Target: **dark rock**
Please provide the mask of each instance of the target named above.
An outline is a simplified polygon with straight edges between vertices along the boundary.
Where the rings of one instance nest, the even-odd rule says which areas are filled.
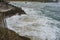
[[[4,28],[0,27],[0,40],[29,40],[31,39],[26,37],[20,36],[16,33],[13,31],[6,28]]]
[[[0,2],[0,13],[1,14],[0,17],[2,17],[0,19],[2,18],[2,20],[0,20],[1,24],[2,22],[1,21],[4,20],[4,18],[5,18],[9,16],[10,17],[16,14],[16,13],[19,13],[20,16],[21,14],[25,14],[25,12],[21,8],[18,8],[19,7],[13,6],[14,5],[8,4],[9,3],[3,2],[4,1]],[[2,26],[0,26],[0,40],[30,40],[29,38],[26,37],[20,36],[16,33],[14,31],[8,29],[8,28],[4,28],[7,27],[4,25],[5,27],[3,27],[3,25]],[[3,21],[3,24],[4,24],[4,21]],[[8,10],[8,9],[10,9]]]
[[[9,16],[9,17],[14,15],[18,13],[18,15],[25,14],[27,13],[23,12],[25,11],[21,9],[23,8],[20,8],[8,3],[9,2],[0,2],[0,14],[4,15],[5,17]]]

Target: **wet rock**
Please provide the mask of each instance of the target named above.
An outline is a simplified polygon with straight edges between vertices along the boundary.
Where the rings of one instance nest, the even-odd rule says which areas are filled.
[[[4,15],[5,17],[9,16],[10,17],[18,13],[18,15],[25,14],[27,14],[23,11],[25,10],[22,10],[22,8],[17,7],[13,5],[6,2],[0,2],[0,14]]]
[[[0,40],[30,40],[30,39],[26,37],[20,36],[16,33],[13,31],[6,28],[4,28],[0,27]]]

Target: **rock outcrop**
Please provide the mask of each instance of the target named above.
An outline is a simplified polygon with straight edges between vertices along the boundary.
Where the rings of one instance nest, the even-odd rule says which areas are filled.
[[[20,36],[16,33],[13,31],[6,28],[4,28],[0,27],[0,40],[29,40],[31,39],[26,37]]]

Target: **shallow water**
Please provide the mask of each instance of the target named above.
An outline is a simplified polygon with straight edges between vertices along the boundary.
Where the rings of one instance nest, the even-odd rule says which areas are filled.
[[[18,33],[19,35],[21,35],[21,36],[26,36],[31,38],[31,40],[60,40],[60,21],[58,20],[60,16],[57,14],[58,12],[56,12],[57,10],[55,10],[55,8],[53,7],[54,10],[53,11],[55,11],[55,13],[52,12],[52,11],[50,10],[52,8],[50,6],[45,8],[46,4],[44,4],[45,6],[42,5],[43,7],[40,6],[36,6],[39,5],[40,3],[36,3],[36,4],[35,3],[27,3],[26,5],[25,3],[21,3],[21,5],[20,5],[22,8],[27,13],[27,15],[22,15],[20,16],[20,15],[15,15],[9,18],[6,18],[6,21],[7,21],[7,25],[9,29],[10,29],[16,32],[16,33]],[[29,5],[29,4],[32,5],[32,4],[35,4],[34,6],[31,6],[29,7],[29,6],[26,7],[21,6],[22,4],[25,4],[25,6],[27,5]],[[60,10],[59,8],[57,8],[59,12]],[[36,8],[36,7],[38,7]],[[49,12],[49,11],[51,11]],[[52,17],[52,16],[54,16]],[[50,8],[50,9],[49,9]],[[47,9],[48,9],[48,10]],[[56,16],[55,16],[56,15]],[[59,16],[59,17],[58,17]],[[55,19],[56,18],[56,19]],[[57,19],[58,18],[58,19]]]

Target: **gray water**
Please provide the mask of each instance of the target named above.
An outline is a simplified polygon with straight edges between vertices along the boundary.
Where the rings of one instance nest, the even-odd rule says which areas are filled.
[[[52,6],[48,6],[44,7],[41,11],[44,13],[42,14],[46,14],[44,15],[52,18],[58,21],[60,21],[60,7],[56,6],[58,7]]]
[[[14,6],[22,7],[33,8],[33,9],[38,11],[42,11],[42,15],[43,13],[44,15],[52,18],[56,20],[60,21],[60,3],[46,3],[34,2],[29,3],[31,2],[14,2],[12,3],[11,1],[11,4],[16,5]],[[20,6],[18,6],[18,5],[19,5]]]
[[[60,3],[46,3],[32,2],[14,2],[12,3],[11,1],[11,4],[17,6],[17,7],[21,7],[26,13],[26,15],[15,15],[9,18],[6,18],[7,23],[7,27],[12,30],[16,32],[17,33],[22,36],[26,36],[30,38],[32,39],[30,40],[60,40],[60,5],[59,7]]]

